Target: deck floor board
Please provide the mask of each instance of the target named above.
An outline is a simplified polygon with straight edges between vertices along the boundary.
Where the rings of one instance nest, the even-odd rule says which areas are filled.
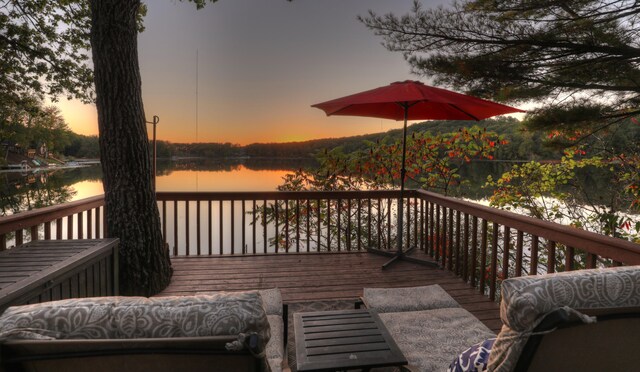
[[[441,269],[423,266],[405,261],[397,262],[385,271],[380,268],[389,258],[367,253],[341,253],[339,254],[303,254],[240,256],[220,256],[176,257],[172,258],[174,273],[171,283],[160,295],[187,295],[202,292],[262,289],[276,287],[280,288],[285,303],[331,300],[355,300],[361,296],[364,287],[403,287],[439,284],[466,309],[473,314],[495,332],[499,332],[501,324],[498,305],[479,293],[452,273]]]

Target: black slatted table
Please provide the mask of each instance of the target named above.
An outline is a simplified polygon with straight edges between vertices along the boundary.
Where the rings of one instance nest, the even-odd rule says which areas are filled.
[[[375,311],[366,309],[346,310],[300,313],[294,313],[294,319],[297,371],[330,371],[354,369],[366,369],[375,367],[396,366],[406,365],[407,361],[390,335]]]

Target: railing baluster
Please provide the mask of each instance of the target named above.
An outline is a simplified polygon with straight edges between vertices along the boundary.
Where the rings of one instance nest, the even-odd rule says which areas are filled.
[[[330,234],[331,226],[331,200],[327,198],[327,252],[332,251],[331,246]]]
[[[224,204],[224,200],[221,198],[219,201],[219,253],[220,255],[224,255]]]
[[[421,199],[420,200],[420,230],[419,234],[420,246],[420,250],[424,252],[426,252],[425,238],[426,224],[426,217],[425,208],[426,204],[425,200]]]
[[[371,199],[367,199],[368,203],[367,208],[368,208],[367,225],[367,245],[366,249],[372,247],[371,241],[372,237],[372,203]]]
[[[103,236],[102,237],[100,233],[101,221],[101,216],[102,208],[100,207],[98,207],[94,210],[96,210],[95,223],[95,232],[96,238],[102,238]],[[57,239],[59,239],[58,236]]]
[[[83,229],[84,231],[83,224],[83,213],[81,212],[77,214],[78,225],[77,230],[78,228],[78,234],[77,232],[78,239],[82,239],[84,238],[84,234]],[[36,235],[37,237],[37,232]]]
[[[274,203],[274,210],[275,220],[274,218],[275,226],[275,253],[278,253],[279,243],[279,229],[278,206],[278,200],[276,199]]]
[[[60,240],[64,238],[62,236],[63,226],[63,222],[62,218],[58,218],[57,220],[56,218],[56,240]]]
[[[347,222],[346,237],[347,251],[351,251],[351,199],[347,199],[347,214],[346,212]]]
[[[214,251],[213,248],[213,208],[212,206],[213,202],[212,200],[208,200],[207,222],[208,238],[208,255],[212,255]]]
[[[501,279],[504,280],[509,277],[508,273],[509,273],[510,262],[509,257],[510,259],[510,254],[511,234],[509,226],[504,226],[503,248],[502,267],[502,274]]]
[[[264,252],[262,253],[267,253],[267,243],[268,239],[267,232],[267,202],[266,198],[263,202],[263,248]]]
[[[256,255],[256,222],[257,224],[256,218],[257,208],[256,210],[257,203],[256,199],[253,199],[252,202],[252,253]]]
[[[439,245],[440,245],[440,253],[442,261],[442,267],[446,267],[448,260],[448,250],[447,252],[448,244],[447,236],[448,232],[448,211],[446,207],[442,207],[442,222],[441,237]]]
[[[36,224],[35,226],[31,226],[30,231],[31,241],[35,241],[39,240],[39,236],[38,227]]]
[[[418,200],[415,198],[413,198],[413,243],[412,247],[418,247]]]
[[[306,251],[310,253],[311,233],[310,228],[311,204],[310,199],[306,199]]]
[[[470,247],[469,246],[470,242],[469,235],[469,214],[465,212],[464,217],[464,241],[463,248],[464,246],[463,259],[462,257],[463,263],[462,267],[463,275],[463,279],[466,283],[469,278],[469,251]]]
[[[289,213],[289,201],[285,200],[285,247],[285,252],[289,252],[289,218],[290,220]]]
[[[167,214],[166,209],[167,205],[166,200],[162,200],[162,230],[163,240],[165,244],[168,244],[167,231]],[[96,238],[99,238],[98,234],[96,234]],[[98,213],[96,209],[96,217]]]
[[[556,242],[552,240],[548,240],[547,245],[548,260],[547,263],[547,273],[553,273],[557,270],[555,270],[556,262]]]
[[[199,200],[196,200],[196,232],[197,236],[196,237],[197,245],[196,250],[197,248],[197,255],[201,257],[201,204]]]
[[[47,240],[51,240],[51,223],[50,221],[46,221],[44,225],[44,239]]]
[[[341,252],[341,217],[342,201],[341,199],[337,199],[336,218],[337,216],[337,250]]]
[[[428,243],[429,254],[432,257],[436,257],[435,250],[435,225],[437,224],[437,220],[434,217],[434,203],[430,202],[428,207],[429,213],[428,236],[427,245]]]
[[[449,271],[453,271],[453,260],[454,238],[454,214],[452,209],[449,209],[448,214],[448,233],[447,256],[447,267]]]
[[[522,276],[523,251],[523,233],[521,230],[517,230],[516,252],[515,273],[515,277],[519,277]]]
[[[473,216],[472,221],[472,230],[471,253],[471,260],[470,279],[470,283],[471,287],[475,287],[476,281],[477,260],[478,236],[478,217]]]
[[[382,224],[381,199],[377,199],[377,207],[378,205],[377,212],[377,249],[382,249]]]
[[[321,213],[321,199],[317,199],[317,246],[316,251],[319,252],[321,251],[321,220],[322,222]]]
[[[433,247],[435,260],[437,261],[440,259],[440,255],[442,248],[441,242],[440,227],[441,223],[440,214],[441,209],[439,205],[434,205],[435,213],[435,219],[433,223],[435,227],[433,238],[432,237],[433,243]]]
[[[461,262],[461,256],[462,258],[461,249],[461,240],[462,236],[461,227],[461,212],[456,210],[456,243],[455,250],[456,252],[455,256],[456,260],[455,265],[455,273],[460,276],[462,267]]]
[[[493,225],[492,239],[491,266],[491,279],[489,284],[490,288],[490,292],[489,297],[492,301],[495,300],[496,287],[497,281],[497,263],[498,245],[499,225],[494,222]]]
[[[15,231],[15,246],[18,246],[23,244],[23,230],[21,229]]]
[[[566,246],[565,265],[565,271],[572,271],[574,266],[574,261],[575,251],[574,247],[568,246],[567,248]]]
[[[173,230],[174,236],[174,256],[177,256],[179,252],[178,246],[179,242],[178,231],[178,207],[179,203],[176,199],[173,203],[174,215],[174,232]]]
[[[87,212],[87,238],[91,239],[92,237],[92,229],[93,231],[92,222],[93,224],[92,217],[92,212],[93,211],[89,210]],[[46,232],[46,227],[45,230],[45,237],[47,233]]]
[[[74,237],[73,233],[74,221],[74,215],[72,214],[68,216],[67,215],[66,221],[67,219],[67,239],[73,239]]]
[[[362,242],[361,241],[361,232],[362,228],[361,217],[361,204],[362,200],[357,198],[357,250],[361,251]]]
[[[485,285],[486,266],[487,252],[487,248],[488,226],[488,221],[484,219],[482,221],[481,231],[480,254],[480,269],[479,288],[479,292],[484,295]]]
[[[235,212],[234,214],[235,208],[235,203],[234,199],[229,201],[230,205],[230,234],[231,254],[235,256]]]
[[[535,235],[533,236],[532,237],[531,248],[531,252],[530,275],[537,275],[538,259],[538,253],[539,237]]]
[[[591,253],[587,253],[586,258],[586,265],[585,265],[587,269],[592,269],[596,268],[597,260],[597,256]]]
[[[387,199],[387,208],[388,212],[387,217],[387,249],[391,250],[392,246],[392,242],[391,236],[392,232],[391,225],[391,216],[392,204],[391,199]],[[396,249],[400,248],[396,246]]]
[[[404,225],[403,227],[406,228],[406,239],[403,239],[404,245],[403,250],[408,249],[411,247],[411,233],[410,231],[411,221],[410,217],[411,207],[409,203],[409,198],[407,198],[400,201],[403,203],[405,203],[406,207],[406,213]],[[403,233],[404,235],[404,230]]]
[[[191,201],[187,198],[185,201],[185,251],[185,255],[188,256],[190,255],[190,221],[189,217],[190,211],[189,205]]]
[[[300,210],[299,199],[295,199],[296,211],[295,216],[296,220],[296,252],[300,252]]]
[[[247,254],[246,238],[245,233],[246,235],[246,213],[245,200],[241,200],[241,227],[242,225],[241,232],[241,233],[242,254]]]

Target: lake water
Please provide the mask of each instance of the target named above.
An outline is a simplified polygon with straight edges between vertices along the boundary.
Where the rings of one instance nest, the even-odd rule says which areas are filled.
[[[170,192],[227,191],[275,191],[283,182],[283,177],[299,168],[310,168],[316,166],[312,161],[302,162],[298,160],[283,161],[249,160],[219,161],[196,159],[187,161],[159,163],[157,181],[157,190]],[[69,202],[103,194],[100,165],[82,168],[58,169],[27,173],[11,172],[0,173],[0,216],[6,216],[25,211]],[[474,162],[463,166],[460,173],[463,179],[468,180],[469,184],[463,191],[466,199],[485,203],[492,190],[482,188],[489,174],[496,178],[511,167],[514,163],[494,162]],[[179,239],[175,245],[180,254],[184,254],[187,245],[187,235],[193,243],[199,237],[193,226],[188,233],[182,226],[187,216],[181,208],[178,214],[179,231],[173,231],[173,206],[168,204],[167,238],[173,244],[176,235]],[[591,173],[587,183],[601,196],[606,195],[611,188],[607,177],[594,177]],[[212,251],[228,253],[233,247],[231,234],[225,233],[224,242],[217,240],[212,245]],[[227,221],[231,219],[229,202],[223,202],[225,209],[224,215],[220,215],[217,203],[214,209],[214,219]],[[235,221],[237,227],[242,225],[240,206],[236,205]],[[197,220],[195,204],[187,217],[193,221]],[[275,236],[274,226],[266,226],[266,233],[270,238]],[[233,236],[236,242],[244,241],[239,229]],[[258,234],[257,245],[267,247],[262,235]],[[245,226],[248,235],[252,228],[247,220]],[[217,225],[213,234],[217,236],[222,235]],[[202,232],[200,238],[206,239],[206,233]],[[63,221],[63,231],[67,231],[65,221]],[[569,221],[557,221],[565,224]],[[274,249],[270,245],[269,252]]]
[[[157,191],[274,191],[283,181],[283,177],[297,169],[315,167],[313,160],[230,160],[224,161],[196,159],[177,162],[158,162]],[[29,173],[11,172],[0,172],[0,217],[28,210],[69,202],[103,194],[100,165],[80,168],[44,170]],[[464,194],[473,199],[482,199],[488,197],[488,191],[481,188],[488,174],[497,177],[510,167],[511,163],[479,162],[470,164],[461,171],[463,177],[471,182]]]
[[[294,159],[289,160],[249,159],[224,160],[198,159],[189,159],[176,162],[158,162],[157,183],[157,191],[185,191],[189,192],[208,191],[274,191],[283,181],[283,177],[297,169],[308,169],[316,167],[314,160]],[[28,210],[69,202],[103,194],[101,179],[102,175],[100,165],[81,168],[44,170],[29,173],[11,172],[0,172],[0,217]],[[463,165],[460,170],[461,178],[470,182],[461,191],[463,196],[471,200],[486,200],[491,194],[491,190],[482,187],[489,175],[496,178],[513,166],[511,162],[483,162],[479,161]],[[589,177],[583,180],[595,194],[602,198],[607,196],[611,189],[608,175],[592,173],[588,173]]]

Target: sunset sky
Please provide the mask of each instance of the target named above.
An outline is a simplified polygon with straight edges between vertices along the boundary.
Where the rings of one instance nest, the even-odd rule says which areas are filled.
[[[409,73],[409,68],[401,54],[388,52],[381,44],[382,39],[377,37],[355,18],[359,15],[366,15],[369,9],[379,13],[406,14],[412,6],[412,0],[297,0],[290,2],[283,0],[221,0],[198,11],[193,4],[167,0],[146,1],[149,12],[144,22],[146,29],[139,37],[139,51],[145,109],[148,120],[154,115],[159,115],[158,138],[174,142],[228,142],[242,144],[258,142],[282,142],[373,133],[401,127],[397,122],[371,118],[327,117],[322,111],[309,107],[313,104],[406,79],[419,79]],[[64,99],[58,104],[71,130],[83,134],[98,134],[95,106]],[[198,67],[197,129],[196,124],[196,58]],[[424,6],[449,2],[438,0],[423,0]]]

